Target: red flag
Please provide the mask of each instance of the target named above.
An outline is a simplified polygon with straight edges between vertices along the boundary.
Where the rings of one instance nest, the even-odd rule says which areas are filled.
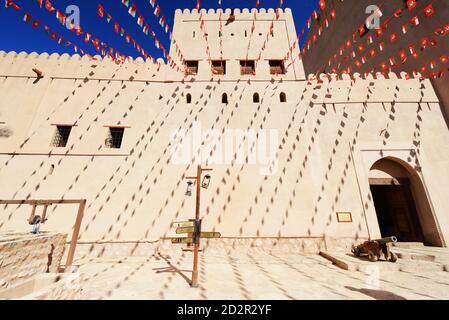
[[[321,11],[322,11],[326,8],[326,4],[325,0],[319,0],[318,6],[319,5]]]
[[[407,6],[409,10],[410,10],[414,9],[417,5],[417,0],[408,0],[407,2]]]
[[[104,9],[102,5],[100,4],[98,4],[98,15],[102,18],[104,18]]]
[[[52,12],[56,10],[52,5],[52,3],[48,0],[46,0],[46,7],[47,11]]]
[[[200,6],[200,0],[197,0],[197,2],[196,9],[199,10]]]
[[[428,17],[434,14],[434,9],[432,4],[428,5],[428,6],[424,8],[424,13],[426,17]]]
[[[392,43],[396,41],[397,39],[397,35],[394,31],[390,36],[390,42],[392,42]]]

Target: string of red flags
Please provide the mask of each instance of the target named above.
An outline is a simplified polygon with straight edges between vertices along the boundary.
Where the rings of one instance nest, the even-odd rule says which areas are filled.
[[[23,22],[31,25],[35,30],[39,29],[43,26],[43,30],[47,33],[51,40],[56,41],[58,45],[67,47],[71,47],[75,53],[79,52],[83,55],[85,55],[94,60],[97,60],[78,46],[67,40],[63,36],[59,36],[57,32],[52,31],[47,25],[44,25],[38,20],[33,18],[32,14],[25,12],[23,16]],[[8,0],[4,3],[6,8],[11,8],[16,11],[22,11],[22,8],[16,4],[12,0]]]
[[[420,40],[414,44],[410,44],[407,50],[400,49],[398,53],[389,57],[387,61],[381,61],[378,66],[373,67],[370,72],[365,74],[375,73],[376,71],[388,76],[388,72],[392,72],[393,68],[398,68],[407,62],[410,54],[413,59],[418,59],[420,51],[426,50],[429,46],[436,47],[439,42],[438,37],[442,36],[433,31],[432,35],[437,35],[437,38],[428,36]],[[427,75],[428,78],[442,77],[443,73],[448,71],[447,66],[449,59],[446,53],[438,57],[434,57],[420,67],[419,70],[414,70],[413,73],[421,72],[423,78]],[[335,69],[331,69],[331,73],[340,74],[349,74],[357,71],[356,68],[360,68],[367,60],[369,58],[364,56],[354,62],[355,68],[350,65],[341,71]],[[406,72],[406,77],[411,78],[410,73]],[[435,70],[439,67],[438,71]],[[397,59],[398,55],[400,59]]]
[[[280,9],[282,8],[283,2],[284,1],[280,1],[279,6],[275,11],[275,17],[271,22],[265,39],[263,43],[260,51],[258,55],[257,56],[256,61],[262,60],[261,59],[261,57],[263,52],[266,48],[268,44],[271,35],[272,38],[274,35],[274,21],[279,19],[280,17]]]
[[[110,13],[106,12],[104,8],[101,4],[98,4],[98,13],[99,17],[103,19],[106,18],[106,23],[113,25],[114,32],[120,35],[126,42],[128,44],[132,45],[134,49],[146,59],[150,58],[153,63],[158,63],[134,38],[130,36],[130,34],[113,19]]]
[[[223,32],[222,15],[222,10],[220,10],[219,17],[219,44],[220,56],[220,60],[223,60],[223,36],[222,38]]]
[[[184,64],[184,56],[176,41],[173,36],[173,34],[165,18],[162,14],[162,12],[160,6],[156,0],[149,0],[150,5],[151,5],[154,10],[154,14],[158,20],[159,25],[164,29],[165,33],[169,34],[170,41],[172,41],[175,47],[176,53],[182,64]]]
[[[71,20],[69,30],[75,33],[78,37],[82,37],[86,44],[92,44],[98,53],[103,56],[108,56],[112,59],[117,63],[122,63],[128,58],[123,54],[122,54],[117,50],[107,44],[93,34],[75,24],[73,20]],[[55,18],[64,26],[66,26],[67,18],[64,13],[54,6],[50,0],[45,0],[45,8],[49,13],[55,12]],[[40,4],[41,0],[36,0],[40,8]]]
[[[156,18],[160,26],[170,38],[171,41],[172,37],[172,33],[170,31],[170,27],[165,18],[161,13],[161,9],[159,4],[158,4],[156,0],[149,0],[149,3],[153,9],[153,14]],[[121,0],[122,4],[134,12],[137,12],[137,6],[134,4],[129,0]],[[140,14],[139,18],[141,18],[143,22],[144,21],[142,16]]]
[[[205,21],[203,18],[203,11],[201,11],[199,16],[200,30],[201,30],[203,34],[203,38],[205,39],[206,45],[206,53],[209,65],[212,69],[212,65],[211,52],[208,40],[208,34],[206,31]],[[198,2],[199,4],[199,1]]]
[[[151,36],[154,40],[154,44],[157,49],[161,50],[165,59],[167,59],[167,62],[171,69],[182,72],[182,70],[176,63],[162,44],[157,37],[154,31],[150,29],[149,24],[145,20],[142,14],[140,14],[137,5],[131,1],[127,0],[121,0],[122,3],[128,10],[129,15],[136,19],[137,23],[141,29],[142,32],[147,36]],[[180,60],[183,61],[180,56]]]
[[[337,67],[332,65],[332,61],[336,61],[338,54],[344,57],[343,60],[348,61],[357,57],[360,56],[359,61],[354,64],[362,66],[370,56],[373,57],[384,50],[386,43],[395,43],[398,38],[398,33],[393,32],[383,41],[378,44],[378,48],[369,48],[374,42],[374,35],[367,36],[366,40],[367,46],[363,43],[358,43],[357,40],[365,35],[368,31],[367,27],[363,23],[352,35],[352,40],[351,38],[341,45],[337,52],[330,56],[327,63],[333,72],[339,70],[342,63],[340,62]],[[375,30],[375,34],[378,38],[387,32],[390,23],[393,19],[398,18],[402,15],[404,8],[399,8],[393,12],[392,16],[385,20],[385,21],[380,28]],[[407,27],[403,26],[402,28],[402,32],[407,32],[411,28],[419,25],[419,18],[416,16],[411,18]],[[425,17],[431,17],[434,11],[432,5],[430,4],[423,9]],[[407,0],[406,10],[412,11],[417,6]],[[308,48],[308,44],[303,49],[303,55]],[[382,13],[379,9],[378,15],[382,17]],[[365,50],[369,52],[369,55],[364,55]],[[444,26],[438,30],[444,30]],[[319,70],[323,69],[325,65],[323,65]],[[314,36],[312,36],[312,41],[314,40]],[[352,51],[349,54],[348,51]]]

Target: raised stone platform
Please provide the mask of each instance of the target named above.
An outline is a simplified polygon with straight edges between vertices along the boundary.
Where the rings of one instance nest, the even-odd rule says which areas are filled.
[[[64,251],[67,235],[59,233],[46,232],[36,235],[29,233],[11,233],[0,234],[0,288],[7,288],[22,281],[29,279],[37,274],[48,273],[57,273],[59,268]]]
[[[334,251],[321,251],[320,255],[331,261],[337,266],[345,270],[354,271],[360,271],[364,272],[369,266],[374,266],[383,271],[402,271],[406,272],[427,271],[449,271],[449,249],[447,248],[426,247],[421,244],[417,244],[413,245],[401,245],[393,247],[392,251],[397,254],[399,259],[396,263],[393,263],[382,260],[374,263],[369,261],[366,257],[354,257],[350,251]]]

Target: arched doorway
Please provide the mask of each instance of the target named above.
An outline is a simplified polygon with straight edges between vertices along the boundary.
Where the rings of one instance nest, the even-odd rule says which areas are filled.
[[[402,160],[388,157],[377,161],[371,168],[369,176],[369,180],[371,192],[382,237],[392,236],[396,236],[400,242],[422,242],[428,245],[442,246],[441,237],[428,199],[426,195],[425,188],[417,171]]]

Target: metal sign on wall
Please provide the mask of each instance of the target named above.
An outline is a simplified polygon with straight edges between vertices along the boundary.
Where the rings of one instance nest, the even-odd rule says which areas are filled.
[[[337,212],[337,221],[340,223],[349,223],[353,222],[352,215],[352,213],[350,212]]]

